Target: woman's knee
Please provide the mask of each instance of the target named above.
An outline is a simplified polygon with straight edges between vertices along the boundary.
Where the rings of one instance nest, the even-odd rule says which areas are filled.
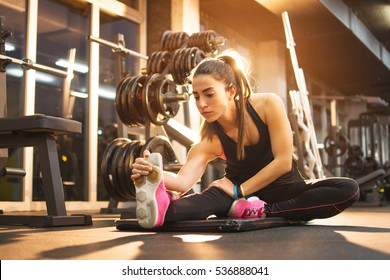
[[[350,178],[345,178],[342,187],[345,192],[346,198],[346,199],[350,200],[353,203],[359,200],[360,194],[360,188],[358,183],[354,180]]]

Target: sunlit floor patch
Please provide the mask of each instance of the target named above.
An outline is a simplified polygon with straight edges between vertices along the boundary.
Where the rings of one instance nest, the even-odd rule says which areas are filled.
[[[360,247],[365,248],[386,254],[390,255],[390,248],[386,245],[389,234],[388,232],[353,232],[337,230],[335,232],[343,236],[347,241]]]
[[[213,241],[220,239],[223,236],[219,235],[208,235],[194,234],[191,234],[187,235],[174,235],[173,237],[179,238],[182,239],[183,242],[190,243],[199,243]]]

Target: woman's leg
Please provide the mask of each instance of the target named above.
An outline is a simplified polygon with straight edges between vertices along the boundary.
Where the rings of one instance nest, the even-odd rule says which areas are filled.
[[[165,221],[193,220],[205,219],[211,215],[213,215],[225,217],[231,206],[233,202],[233,199],[220,189],[216,187],[212,187],[202,192],[189,195],[176,200],[172,200],[169,206],[165,215]]]
[[[147,160],[153,164],[153,169],[148,176],[143,176],[135,181],[136,199],[137,204],[136,209],[136,213],[138,222],[142,227],[151,228],[161,226],[167,221],[191,220],[198,219],[205,219],[211,215],[222,216],[226,216],[234,200],[219,188],[212,187],[200,193],[192,194],[179,199],[173,199],[166,190],[163,178],[162,168],[163,164],[161,155],[157,153],[152,153]]]
[[[359,198],[359,187],[355,180],[347,178],[327,178],[307,183],[307,190],[300,194],[294,198],[278,202],[267,204],[265,212],[267,217],[284,217],[288,219],[305,221],[315,219],[331,217],[340,213],[355,203]]]

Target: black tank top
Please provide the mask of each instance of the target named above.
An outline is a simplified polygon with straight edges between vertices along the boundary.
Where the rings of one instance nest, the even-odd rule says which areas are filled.
[[[225,133],[219,123],[215,122],[215,131],[221,142],[226,159],[226,163],[225,176],[235,184],[240,184],[252,177],[272,161],[274,158],[272,153],[270,137],[267,125],[262,120],[253,107],[248,101],[246,107],[259,132],[259,141],[255,145],[245,146],[245,156],[243,160],[238,160],[237,155],[237,143]],[[297,170],[295,163],[293,163],[293,167],[290,172],[282,176],[271,184],[283,184],[302,179]]]

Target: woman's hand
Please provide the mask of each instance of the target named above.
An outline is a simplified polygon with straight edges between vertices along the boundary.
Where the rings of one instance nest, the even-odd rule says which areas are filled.
[[[228,178],[224,177],[223,178],[213,181],[208,187],[208,188],[212,187],[216,187],[221,189],[222,190],[231,197],[234,198],[234,193],[233,189],[234,185]]]
[[[143,154],[143,159],[142,157],[136,158],[132,166],[132,172],[131,179],[134,180],[135,180],[141,177],[142,176],[147,176],[152,171],[153,165],[153,164],[146,160],[150,155],[150,151],[146,150],[145,150]]]

